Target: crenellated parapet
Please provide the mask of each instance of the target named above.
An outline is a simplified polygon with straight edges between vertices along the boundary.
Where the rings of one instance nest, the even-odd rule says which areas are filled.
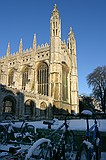
[[[45,44],[41,44],[41,46],[39,45],[38,44],[37,51],[41,49],[44,49],[50,46],[49,45],[47,42]]]
[[[46,42],[45,44],[39,45],[37,47],[36,42],[36,34],[34,34],[33,43],[32,47],[28,48],[23,50],[23,46],[22,37],[20,40],[19,46],[19,50],[17,52],[11,53],[10,47],[10,43],[8,43],[8,45],[6,55],[1,57],[0,61],[4,62],[9,63],[9,66],[15,63],[13,62],[15,61],[19,61],[24,63],[32,59],[33,59],[33,60],[37,58],[37,59],[41,59],[39,58],[43,59],[43,57],[48,57],[50,45]]]

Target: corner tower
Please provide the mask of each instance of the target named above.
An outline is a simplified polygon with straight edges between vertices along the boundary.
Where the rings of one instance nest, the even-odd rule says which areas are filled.
[[[57,106],[59,108],[61,104],[60,105],[61,97],[61,86],[62,82],[61,78],[62,72],[61,55],[61,22],[58,10],[57,11],[57,7],[55,3],[52,13],[50,21],[50,91],[49,89],[50,97],[51,95],[54,99],[54,103],[56,107]]]
[[[51,38],[54,37],[62,38],[61,37],[61,22],[59,14],[59,10],[58,12],[57,7],[55,3],[54,8],[52,12],[52,15],[50,21],[50,34]]]
[[[72,58],[71,65],[71,73],[70,77],[71,81],[71,110],[73,110],[77,113],[79,111],[78,106],[79,103],[78,100],[79,102],[78,97],[78,79],[77,66],[77,62],[76,47],[76,41],[74,35],[74,34],[71,27],[70,26],[70,31],[68,35],[68,48],[69,52],[71,55],[71,60]]]

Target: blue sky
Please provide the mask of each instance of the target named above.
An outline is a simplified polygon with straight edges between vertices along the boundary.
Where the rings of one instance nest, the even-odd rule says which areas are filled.
[[[0,57],[4,56],[6,52],[8,42],[10,42],[11,48],[11,52],[12,54],[18,50],[20,38],[22,38],[23,42],[23,49],[32,47],[33,36],[36,32],[37,38],[37,46],[50,41],[50,21],[51,13],[54,7],[54,4],[56,4],[59,11],[62,23],[62,40],[67,40],[70,27],[71,26],[75,35],[76,40],[77,44],[77,59],[79,82],[79,94],[83,94],[83,93],[88,95],[92,92],[92,88],[89,88],[86,80],[86,76],[94,70],[97,66],[101,66],[106,65],[106,0],[0,0]]]

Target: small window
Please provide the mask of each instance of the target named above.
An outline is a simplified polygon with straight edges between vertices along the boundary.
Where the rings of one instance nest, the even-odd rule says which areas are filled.
[[[57,28],[56,30],[56,36],[57,34]]]
[[[56,23],[56,29],[57,27],[57,21]]]

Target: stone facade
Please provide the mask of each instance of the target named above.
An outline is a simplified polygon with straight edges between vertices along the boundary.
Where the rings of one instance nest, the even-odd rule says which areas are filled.
[[[8,113],[12,113],[16,117],[22,117],[25,115],[29,115],[32,119],[47,118],[51,118],[55,112],[65,111],[70,113],[73,109],[77,113],[79,108],[78,107],[78,79],[77,68],[76,45],[76,41],[71,27],[68,36],[67,43],[61,40],[61,22],[59,14],[56,5],[55,5],[51,15],[50,24],[50,44],[47,43],[37,47],[36,34],[34,36],[32,48],[23,50],[22,39],[20,40],[19,49],[15,54],[10,54],[10,44],[8,43],[7,51],[5,56],[0,59],[0,101],[0,114]]]

